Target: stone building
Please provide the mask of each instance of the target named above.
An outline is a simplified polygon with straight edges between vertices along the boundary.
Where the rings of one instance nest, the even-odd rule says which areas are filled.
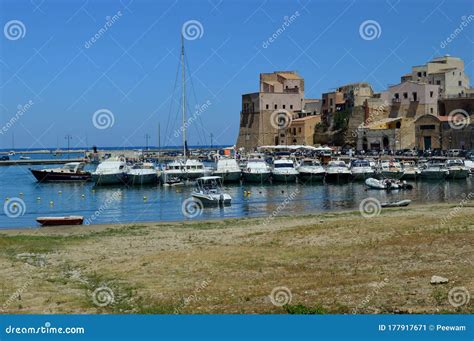
[[[316,99],[304,100],[304,79],[293,71],[276,71],[278,72],[260,74],[260,81],[259,92],[242,95],[242,110],[240,116],[240,126],[237,147],[252,150],[261,145],[271,145],[292,144],[295,139],[299,142],[312,140],[315,122],[319,121],[319,115],[321,111],[321,102]],[[299,135],[299,128],[303,132],[307,132],[310,125],[314,126],[309,138]],[[305,119],[313,115],[318,116],[318,118]],[[292,133],[296,127],[296,135]]]
[[[440,97],[458,96],[466,93],[470,87],[468,76],[464,73],[464,63],[462,59],[446,55],[446,56],[434,58],[426,64],[412,67],[412,72],[401,77],[402,83],[408,81],[415,81],[439,86]]]

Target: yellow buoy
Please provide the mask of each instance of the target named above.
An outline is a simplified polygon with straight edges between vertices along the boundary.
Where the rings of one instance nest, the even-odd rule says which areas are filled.
[[[52,207],[54,204],[54,203],[51,199],[50,204]]]
[[[145,197],[144,195],[143,200],[146,201],[147,199],[146,195]]]
[[[6,199],[5,197],[5,201],[9,201],[9,200],[8,196]]]
[[[58,194],[61,195],[62,193],[62,191],[58,191]]]

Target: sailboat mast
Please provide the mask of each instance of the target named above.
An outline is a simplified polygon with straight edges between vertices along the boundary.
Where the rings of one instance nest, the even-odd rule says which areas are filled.
[[[183,138],[183,150],[184,154],[183,154],[185,159],[187,158],[187,154],[186,129],[186,106],[185,108],[186,103],[186,99],[185,94],[186,94],[185,81],[185,65],[184,44],[184,38],[182,34],[181,37],[181,56],[182,78],[182,116]]]

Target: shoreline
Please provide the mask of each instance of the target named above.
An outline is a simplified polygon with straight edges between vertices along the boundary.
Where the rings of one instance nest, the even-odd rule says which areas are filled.
[[[473,302],[459,307],[452,306],[448,299],[450,290],[458,286],[474,293],[474,274],[472,246],[474,242],[474,206],[471,202],[458,211],[456,203],[421,205],[383,210],[379,216],[364,219],[358,211],[327,212],[314,215],[278,216],[266,223],[266,217],[182,222],[111,224],[21,230],[17,229],[0,231],[0,306],[6,313],[131,313],[135,314],[186,313],[286,314],[303,313],[473,313]],[[284,288],[292,299],[285,305],[273,305],[270,296],[274,288]],[[97,304],[96,292],[106,288],[114,299],[105,305]],[[437,285],[429,284],[433,275],[448,277],[449,283]],[[21,291],[21,299],[10,299]]]
[[[32,231],[64,230],[63,229],[84,231],[100,229],[98,230],[120,226],[143,225],[168,226],[172,224],[192,225],[198,223],[213,223],[240,220],[238,221],[255,220],[268,220],[272,215],[271,213],[266,215],[256,216],[234,217],[207,219],[169,220],[171,221],[135,221],[115,223],[109,223],[73,225],[45,226],[38,225],[34,226],[4,228],[0,228],[0,235],[3,233],[10,233]],[[343,209],[339,210],[323,211],[311,213],[279,214],[270,219],[301,218],[317,218],[321,216],[337,214],[343,215],[352,214],[350,215],[359,214],[360,216],[360,211],[356,209]],[[453,202],[417,203],[412,203],[406,207],[381,208],[383,210],[388,211],[417,209],[430,208],[438,206],[443,207],[454,207],[459,206],[461,201],[451,201]]]

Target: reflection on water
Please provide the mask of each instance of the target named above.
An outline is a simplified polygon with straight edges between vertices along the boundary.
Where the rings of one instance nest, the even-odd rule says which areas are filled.
[[[181,203],[191,195],[192,187],[166,187],[154,186],[127,188],[121,187],[94,187],[92,183],[78,184],[71,183],[65,184],[52,183],[38,184],[30,173],[27,166],[0,167],[0,199],[4,203],[6,198],[20,197],[25,202],[25,214],[16,218],[9,218],[2,209],[0,213],[0,228],[37,226],[34,218],[41,216],[81,215],[93,223],[120,223],[140,221],[174,221],[187,219],[181,211]],[[410,191],[395,191],[389,192],[366,189],[363,183],[327,184],[316,183],[309,185],[298,184],[258,185],[228,185],[224,187],[233,198],[231,206],[210,208],[205,208],[200,216],[193,219],[215,219],[231,217],[267,216],[276,210],[284,214],[296,214],[347,209],[358,209],[358,205],[364,198],[372,196],[382,201],[391,201],[410,199],[415,203],[432,202],[459,202],[462,198],[462,194],[473,191],[473,178],[465,180],[434,182],[414,182],[414,189]],[[295,198],[282,205],[283,201],[289,197]]]

